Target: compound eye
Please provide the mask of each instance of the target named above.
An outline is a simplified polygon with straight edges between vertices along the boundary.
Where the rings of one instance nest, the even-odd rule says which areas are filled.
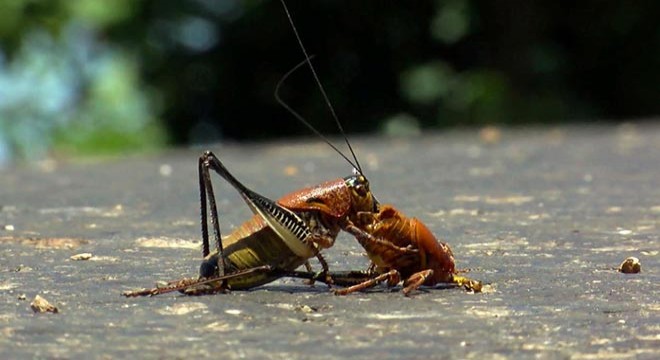
[[[367,196],[368,192],[368,188],[364,185],[360,184],[361,185],[356,185],[354,188],[356,193],[361,197],[363,197]]]

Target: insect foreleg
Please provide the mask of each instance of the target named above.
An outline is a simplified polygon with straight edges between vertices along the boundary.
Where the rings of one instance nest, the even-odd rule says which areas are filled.
[[[349,223],[343,228],[348,232],[354,236],[364,246],[375,245],[384,247],[391,250],[401,253],[401,255],[410,254],[418,254],[420,250],[410,247],[401,247],[396,245],[389,241],[378,238],[367,232],[359,228],[353,224]]]
[[[387,272],[379,275],[355,285],[346,288],[340,289],[334,291],[335,295],[346,295],[357,291],[361,291],[374,286],[383,281],[387,280],[388,286],[390,287],[394,286],[399,283],[401,279],[398,270],[391,270]]]
[[[409,293],[423,285],[426,280],[433,275],[434,271],[431,269],[427,269],[422,271],[421,271],[414,274],[404,281],[403,286],[404,286],[403,293],[405,296],[409,296]]]
[[[317,250],[316,256],[322,268],[322,270],[319,275],[320,277],[321,275],[325,277],[324,283],[329,287],[334,283],[332,279],[329,274],[329,267],[326,260],[324,258]],[[309,273],[310,271],[311,273],[311,267],[310,267],[305,266]],[[314,284],[313,283],[313,279],[311,282],[310,280],[310,285]]]

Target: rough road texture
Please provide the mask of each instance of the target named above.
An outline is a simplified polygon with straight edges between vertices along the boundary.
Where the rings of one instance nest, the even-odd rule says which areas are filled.
[[[453,248],[459,268],[472,268],[469,276],[492,284],[490,291],[474,295],[459,289],[427,289],[410,298],[381,287],[369,292],[336,298],[323,286],[308,287],[297,280],[282,280],[251,291],[199,297],[170,294],[152,298],[125,299],[119,295],[124,290],[153,286],[155,282],[196,275],[200,257],[196,160],[202,149],[173,151],[152,156],[85,163],[42,163],[35,167],[0,171],[0,346],[3,358],[202,358],[347,358],[481,358],[482,354],[520,358],[660,358],[660,225],[660,125],[648,124],[635,126],[445,133],[412,140],[369,138],[353,140],[377,198],[421,219]],[[300,187],[350,174],[350,168],[324,145],[314,142],[210,147],[247,186],[273,198]],[[325,256],[335,270],[363,269],[368,265],[357,242],[344,234]],[[233,190],[216,176],[215,181],[224,232],[241,223],[250,213]],[[627,256],[640,257],[642,273],[623,275],[614,270]],[[59,309],[58,313],[33,313],[29,304],[38,293]]]

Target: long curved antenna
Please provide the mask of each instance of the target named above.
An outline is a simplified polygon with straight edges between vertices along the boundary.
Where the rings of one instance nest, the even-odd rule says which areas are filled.
[[[301,47],[303,53],[306,61],[312,73],[314,78],[318,85],[324,99],[339,129],[342,134],[349,149],[355,161],[356,167],[360,174],[362,174],[362,170],[360,164],[341,124],[322,84],[310,60],[310,58],[303,44],[293,20],[284,0],[280,0],[287,16],[300,47]]]
[[[324,141],[342,157],[355,169],[359,169],[359,166],[354,163],[342,152],[325,136],[321,133],[297,112],[285,102],[284,102],[280,96],[280,91],[281,87],[288,77],[298,69],[304,65],[314,57],[312,56],[311,58],[307,58],[299,63],[293,68],[286,73],[278,82],[275,88],[274,96],[278,103],[287,110],[297,119],[302,123],[315,134],[321,138]]]

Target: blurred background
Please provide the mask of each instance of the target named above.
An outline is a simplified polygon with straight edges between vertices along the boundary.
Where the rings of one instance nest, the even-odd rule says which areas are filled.
[[[352,133],[413,134],[450,127],[467,127],[632,121],[652,121],[660,112],[660,1],[473,1],[469,0],[363,1],[288,1],[289,8],[329,95],[346,129]],[[303,58],[279,1],[203,0],[9,0],[0,2],[0,166],[41,157],[119,154],[171,146],[230,140],[255,141],[267,138],[305,136],[310,133],[274,101],[276,83]],[[321,131],[330,135],[337,130],[308,69],[303,67],[284,83],[281,96]]]

